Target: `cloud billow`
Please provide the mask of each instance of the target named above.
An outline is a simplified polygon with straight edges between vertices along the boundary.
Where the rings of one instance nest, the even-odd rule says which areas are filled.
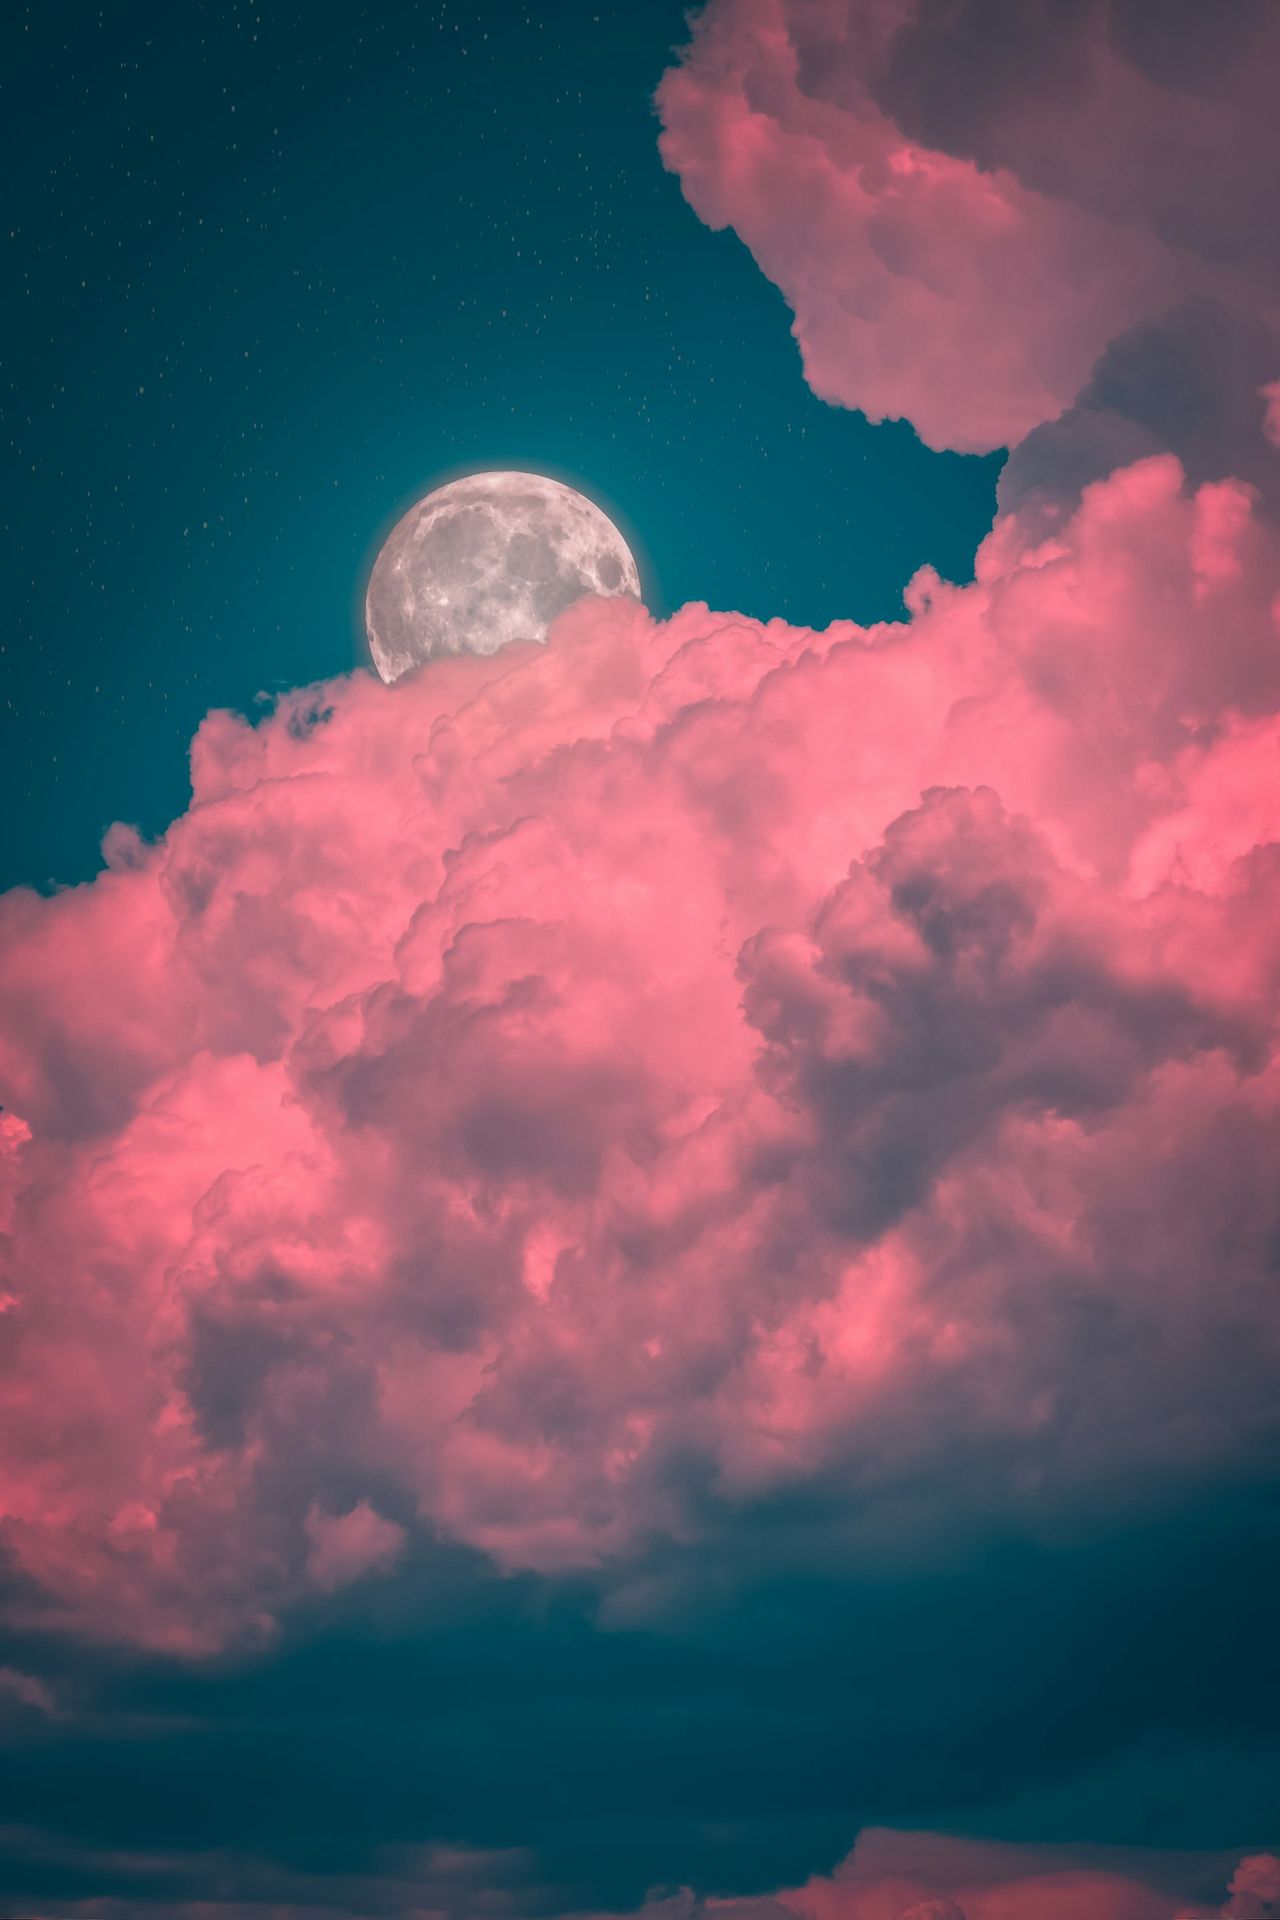
[[[713,227],[733,226],[791,305],[808,382],[820,396],[879,418],[908,418],[928,445],[973,452],[1016,443],[1069,405],[1115,337],[1195,297],[1274,322],[1280,295],[1275,183],[1280,173],[1272,98],[1280,35],[1274,11],[1258,4],[1149,6],[1138,0],[1091,0],[1071,6],[899,0],[716,0],[695,19],[693,43],[659,87],[663,155],[697,213]]]
[[[193,807],[153,848],[112,837],[112,868],[89,887],[4,902],[12,1371],[6,1542],[35,1616],[181,1648],[263,1633],[317,1582],[379,1577],[413,1527],[478,1549],[504,1569],[624,1574],[660,1541],[697,1561],[709,1522],[817,1476],[844,1478],[839,1536],[891,1561],[907,1488],[919,1531],[976,1503],[1034,1528],[1081,1504],[1166,1496],[1184,1474],[1253,1474],[1272,1451],[1275,1088],[1275,786],[1254,776],[1276,750],[1275,550],[1245,491],[1223,482],[1186,495],[1176,462],[1160,455],[1092,486],[1057,548],[1026,553],[1003,521],[966,589],[921,576],[906,625],[816,633],[689,609],[660,624],[632,605],[584,602],[541,647],[436,668],[391,691],[360,677],[288,699],[258,727],[214,714],[193,748]]]

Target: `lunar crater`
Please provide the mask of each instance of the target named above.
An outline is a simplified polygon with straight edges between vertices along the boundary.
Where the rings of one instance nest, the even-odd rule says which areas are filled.
[[[437,488],[414,505],[395,525],[375,560],[366,592],[366,625],[371,656],[378,673],[388,683],[433,658],[467,652],[486,656],[515,640],[545,641],[551,622],[585,594],[641,596],[637,564],[619,529],[595,503],[574,489],[542,475],[496,471],[472,475]]]

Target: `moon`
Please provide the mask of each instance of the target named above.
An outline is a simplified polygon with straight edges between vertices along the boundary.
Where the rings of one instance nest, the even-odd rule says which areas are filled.
[[[595,503],[575,489],[535,472],[487,471],[449,482],[427,493],[396,523],[376,557],[368,583],[365,606],[368,645],[377,672],[388,684],[432,658],[463,653],[490,655],[513,640],[544,641],[554,617],[585,594],[641,596],[637,564],[621,532]]]

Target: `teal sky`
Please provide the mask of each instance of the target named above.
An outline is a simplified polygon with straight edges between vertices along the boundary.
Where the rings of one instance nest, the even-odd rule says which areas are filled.
[[[360,577],[388,520],[444,471],[463,465],[528,464],[578,480],[614,508],[645,556],[655,611],[691,600],[804,623],[895,615],[908,577],[925,559],[962,578],[990,521],[998,462],[929,453],[904,424],[878,427],[816,401],[804,384],[785,306],[735,236],[702,227],[659,162],[651,93],[685,31],[681,6],[524,8],[496,0],[457,7],[135,7],[117,19],[28,8],[8,91],[11,207],[4,639],[4,884],[73,883],[97,870],[101,832],[118,817],[153,835],[185,804],[187,742],[209,706],[254,710],[257,695],[348,669],[356,655]]]

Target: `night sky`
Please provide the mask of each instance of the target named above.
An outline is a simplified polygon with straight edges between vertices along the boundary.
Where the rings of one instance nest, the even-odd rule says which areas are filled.
[[[211,705],[252,712],[258,695],[345,670],[359,654],[362,577],[390,520],[439,476],[458,466],[525,465],[579,480],[621,518],[645,559],[649,604],[658,612],[692,599],[806,624],[893,617],[907,579],[925,559],[963,579],[992,516],[998,462],[928,454],[905,424],[880,428],[818,402],[802,382],[783,304],[734,235],[707,232],[658,158],[652,92],[683,32],[684,8],[502,5],[22,9],[5,81],[11,299],[6,330],[5,731],[6,884],[68,884],[96,871],[102,832],[116,818],[154,835],[185,805],[187,744]]]
[[[1182,0],[742,0],[348,6],[22,7],[0,78],[7,193],[0,1051],[0,1917],[17,1920],[716,1920],[959,1920],[1276,1920],[1280,1913],[1280,1021],[1280,134],[1280,13]],[[646,600],[583,599],[533,642],[432,659],[388,686],[367,665],[362,595],[380,541],[433,483],[485,467],[535,469],[582,487],[613,516],[637,554]]]

